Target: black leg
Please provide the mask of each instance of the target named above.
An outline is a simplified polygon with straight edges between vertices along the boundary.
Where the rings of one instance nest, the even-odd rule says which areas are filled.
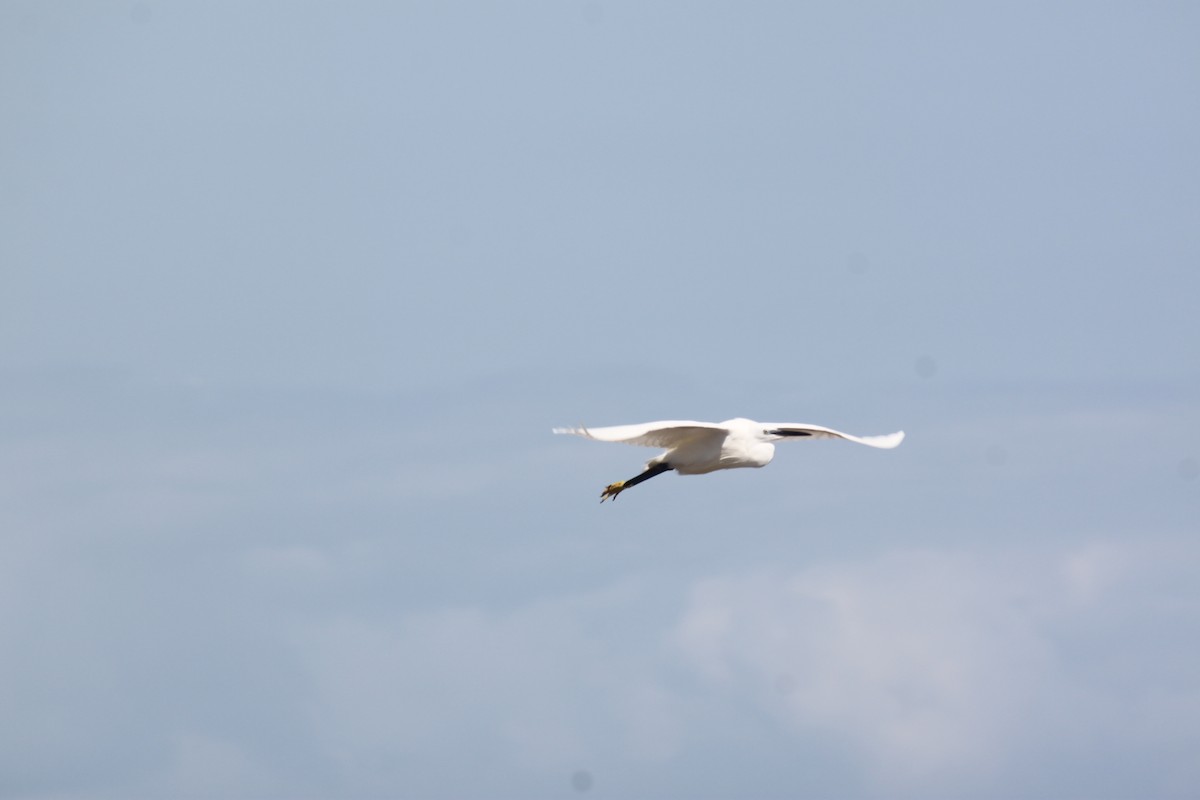
[[[659,463],[648,468],[638,475],[625,481],[619,481],[606,487],[601,496],[601,502],[607,499],[615,499],[620,492],[658,475],[673,469],[669,464]]]

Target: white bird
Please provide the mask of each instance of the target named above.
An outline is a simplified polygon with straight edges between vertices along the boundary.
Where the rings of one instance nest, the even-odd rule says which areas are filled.
[[[761,468],[772,461],[775,449],[773,442],[793,438],[839,438],[877,448],[889,449],[897,447],[906,436],[903,431],[885,435],[859,437],[817,425],[788,423],[764,423],[742,418],[735,418],[719,423],[688,421],[661,421],[627,425],[592,428],[553,428],[555,434],[572,434],[599,441],[617,442],[650,447],[664,447],[666,451],[648,461],[642,473],[630,479],[609,484],[601,494],[601,501],[617,497],[620,492],[672,469],[682,475],[706,474],[717,470],[748,467]]]

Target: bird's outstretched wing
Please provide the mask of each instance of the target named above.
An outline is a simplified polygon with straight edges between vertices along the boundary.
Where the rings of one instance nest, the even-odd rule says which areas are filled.
[[[859,437],[821,426],[807,424],[785,423],[763,423],[763,427],[767,432],[784,437],[840,438],[876,448],[889,449],[897,447],[903,440],[906,434],[902,431],[884,435]]]
[[[700,436],[725,436],[728,432],[727,428],[714,423],[691,421],[657,421],[638,424],[602,427],[554,428],[553,432],[559,434],[573,434],[600,441],[617,442],[649,447],[673,448],[685,442]]]

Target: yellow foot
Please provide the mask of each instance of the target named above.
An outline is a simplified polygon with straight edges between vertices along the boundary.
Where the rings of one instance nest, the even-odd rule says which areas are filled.
[[[625,487],[625,481],[619,481],[606,487],[601,496],[601,503],[610,498],[615,501],[617,496]]]

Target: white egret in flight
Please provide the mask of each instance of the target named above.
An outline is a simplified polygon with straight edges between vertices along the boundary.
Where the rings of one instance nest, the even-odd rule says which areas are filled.
[[[689,421],[661,421],[627,425],[591,428],[553,428],[555,434],[572,434],[599,441],[616,442],[642,446],[666,448],[665,452],[649,460],[641,473],[630,479],[609,484],[601,494],[601,500],[614,499],[624,490],[672,469],[682,475],[703,474],[723,469],[766,466],[774,458],[774,441],[806,437],[817,438],[838,438],[878,448],[890,449],[898,446],[904,438],[904,432],[875,436],[859,437],[816,425],[788,423],[764,423],[742,418],[736,418],[720,423]]]

